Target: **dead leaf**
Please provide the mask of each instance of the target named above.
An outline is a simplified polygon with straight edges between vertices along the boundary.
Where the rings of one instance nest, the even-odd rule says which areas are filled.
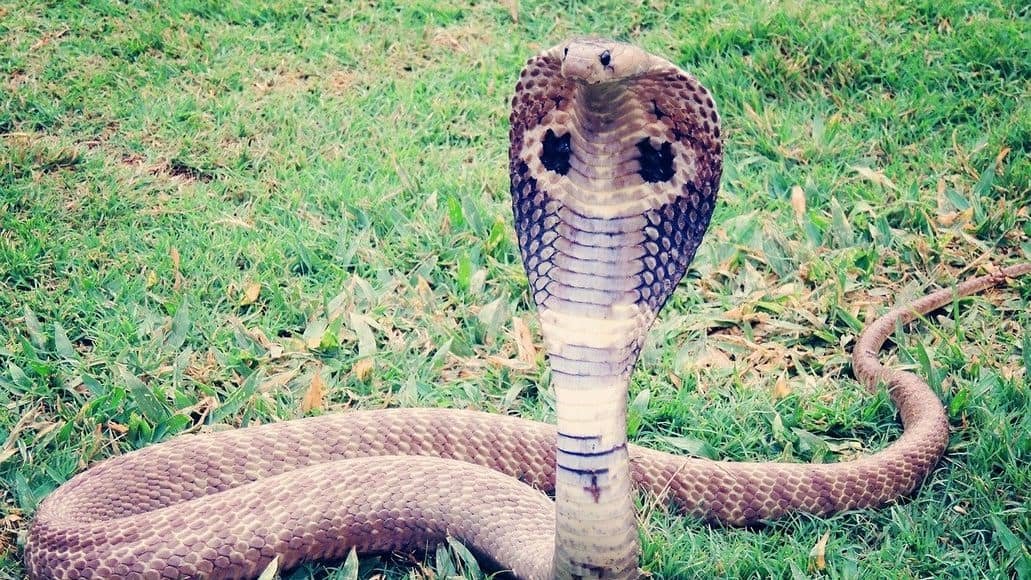
[[[374,363],[372,358],[363,358],[354,364],[352,368],[352,372],[358,380],[363,381],[370,375],[374,367]]]
[[[331,73],[328,78],[328,86],[333,94],[338,95],[345,95],[351,87],[356,83],[357,75],[353,71],[345,70],[339,70]]]
[[[421,276],[418,276],[416,286],[416,290],[419,296],[423,301],[423,303],[427,305],[432,303],[433,294],[432,289],[428,281]]]
[[[358,352],[359,356],[366,357],[375,354],[377,350],[377,344],[372,329],[372,320],[368,317],[355,312],[350,312],[350,318],[351,328],[356,333],[358,342]]]
[[[284,352],[296,354],[297,353],[304,353],[308,349],[307,342],[300,338],[292,337],[285,340],[283,344]]]
[[[305,346],[309,349],[314,350],[318,349],[321,344],[329,322],[325,318],[319,317],[311,320],[303,333],[302,338]]]
[[[173,274],[174,278],[173,289],[178,291],[182,282],[182,278],[180,268],[181,259],[180,254],[177,248],[173,247],[168,251],[173,265]]]
[[[810,569],[822,571],[826,569],[826,548],[829,538],[830,532],[826,531],[821,537],[811,550],[809,554],[810,564]]]
[[[108,429],[116,433],[120,434],[124,434],[129,431],[128,427],[119,423],[112,421],[108,421],[106,425],[107,425]]]
[[[519,7],[519,0],[503,0],[503,4],[505,4],[514,23],[518,23],[519,21],[518,13]]]
[[[790,395],[792,391],[785,377],[782,374],[777,380],[774,386],[772,395],[776,400],[782,399]]]
[[[16,425],[12,428],[0,450],[0,463],[2,463],[19,452],[17,443],[20,432],[28,428],[38,415],[38,409],[29,409],[19,420]]]
[[[60,38],[70,30],[66,25],[62,29],[52,33],[45,34],[29,48],[30,52],[43,47],[49,44],[54,40]]]
[[[297,374],[299,369],[295,368],[269,376],[262,381],[258,388],[259,392],[264,393],[272,392],[288,384]]]
[[[220,406],[219,400],[215,397],[210,395],[204,395],[193,405],[179,409],[176,413],[191,417],[193,426],[191,429],[198,429],[204,425],[206,419],[211,412]]]
[[[8,459],[18,453],[17,448],[5,448],[0,450],[0,464],[4,463]]]
[[[795,214],[796,219],[801,219],[804,217],[806,210],[806,197],[804,189],[797,185],[792,187],[790,195],[790,202]]]
[[[252,304],[256,301],[260,294],[262,287],[260,283],[252,282],[247,284],[239,301],[239,306],[243,306]]]
[[[1001,167],[1003,161],[1012,149],[1008,147],[1004,147],[995,158],[995,163],[997,167]]]
[[[536,366],[537,353],[533,341],[532,333],[527,325],[521,317],[515,316],[513,319],[513,330],[516,338],[517,356],[519,360],[528,365],[532,366]]]
[[[513,359],[494,356],[488,356],[487,360],[489,363],[498,367],[502,367],[518,371],[526,371],[535,368],[528,365],[523,361],[519,359]],[[471,376],[476,376],[475,374]]]
[[[711,368],[716,369],[729,369],[733,368],[733,363],[726,353],[718,348],[711,346],[706,346],[702,352],[695,359],[692,366],[697,369]]]
[[[761,116],[749,105],[745,103],[744,110],[746,115],[752,123],[760,128],[765,135],[772,135],[773,131],[769,121]]]
[[[260,327],[253,327],[255,328],[246,329],[246,333],[260,344],[265,350],[270,349],[273,345],[272,341],[271,341]]]
[[[949,211],[952,207],[947,198],[946,193],[946,183],[944,179],[940,178],[937,183],[936,194],[936,202],[937,208],[936,221],[941,225],[945,227],[951,227],[954,225],[964,226],[973,219],[973,209],[971,208],[961,211]]]
[[[893,190],[897,190],[897,187],[883,172],[866,167],[858,166],[853,166],[852,169],[863,178],[881,186]]]
[[[322,408],[324,404],[325,390],[325,385],[320,373],[316,371],[312,377],[310,384],[301,403],[301,409],[302,413],[307,413],[313,409],[318,410]]]
[[[435,45],[444,47],[453,52],[456,52],[463,48],[463,45],[451,34],[446,30],[439,30],[434,35],[432,41]]]

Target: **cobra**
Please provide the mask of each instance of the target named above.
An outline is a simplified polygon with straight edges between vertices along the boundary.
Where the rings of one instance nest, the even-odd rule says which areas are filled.
[[[418,550],[455,536],[496,566],[523,578],[636,578],[639,553],[632,501],[634,490],[672,500],[684,513],[731,524],[749,524],[799,510],[818,514],[879,505],[914,490],[936,464],[948,441],[948,422],[939,400],[917,375],[880,366],[875,355],[895,327],[954,300],[1031,271],[1031,264],[1018,264],[898,306],[864,330],[853,351],[854,374],[871,390],[885,383],[906,427],[901,438],[884,450],[852,462],[833,464],[730,463],[679,457],[628,445],[626,435],[627,386],[646,332],[688,268],[712,215],[721,173],[722,149],[719,118],[710,94],[697,80],[671,63],[629,45],[598,39],[574,39],[532,57],[522,72],[512,104],[509,165],[516,232],[549,359],[557,407],[557,426],[475,412],[440,409],[360,411],[206,435],[186,436],[102,462],[70,480],[41,503],[25,547],[25,563],[32,578],[255,578],[276,558],[284,569],[308,560],[342,558],[352,547],[361,552]]]

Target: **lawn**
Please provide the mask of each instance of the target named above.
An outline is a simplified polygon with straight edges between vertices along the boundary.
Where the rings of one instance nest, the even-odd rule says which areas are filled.
[[[1006,1],[679,2],[668,0],[471,3],[454,1],[316,2],[284,1],[0,2],[0,577],[21,577],[21,545],[37,504],[57,485],[104,458],[183,434],[355,409],[443,405],[553,421],[554,409],[536,321],[512,230],[507,179],[507,105],[524,59],[568,36],[590,33],[634,42],[691,70],[714,94],[722,113],[727,150],[720,203],[691,273],[654,327],[632,384],[629,435],[642,445],[730,460],[840,461],[884,447],[900,430],[886,395],[868,396],[852,377],[848,356],[862,325],[898,301],[1031,256],[1031,37],[1026,6]],[[694,576],[832,578],[1031,577],[1031,281],[955,303],[900,333],[886,359],[925,375],[947,405],[953,431],[947,457],[914,496],[885,507],[822,517],[797,516],[752,529],[708,527],[641,498],[642,568],[656,579]],[[361,559],[360,577],[435,578],[470,569],[459,550]],[[355,568],[310,566],[287,578],[351,577]]]

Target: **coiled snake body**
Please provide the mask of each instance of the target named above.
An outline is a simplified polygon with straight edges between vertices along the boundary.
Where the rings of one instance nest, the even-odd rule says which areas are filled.
[[[557,426],[468,411],[421,409],[362,411],[174,440],[100,463],[58,489],[40,505],[25,551],[26,566],[32,578],[254,578],[276,557],[284,568],[308,559],[342,557],[353,547],[362,553],[422,548],[452,536],[521,578],[635,578],[638,554],[631,487],[673,500],[685,512],[730,524],[748,524],[796,510],[821,513],[881,504],[914,489],[934,466],[948,443],[948,425],[940,401],[918,376],[883,368],[875,355],[895,326],[966,295],[1031,271],[1031,264],[1019,264],[895,308],[864,331],[853,352],[854,374],[871,389],[886,382],[906,428],[901,438],[885,450],[854,462],[818,465],[715,462],[676,456],[627,445],[625,418],[628,381],[646,331],[688,267],[710,219],[720,178],[722,153],[718,114],[707,90],[671,63],[628,45],[595,39],[574,39],[530,59],[517,85],[511,116],[510,172],[517,235],[550,361],[557,402]],[[536,489],[555,492],[554,503]]]

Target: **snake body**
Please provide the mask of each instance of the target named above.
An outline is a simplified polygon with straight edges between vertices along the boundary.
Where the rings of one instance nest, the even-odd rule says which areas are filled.
[[[942,405],[916,374],[882,368],[875,355],[895,327],[956,299],[1031,271],[1031,264],[1016,265],[896,307],[864,330],[853,351],[854,374],[871,390],[885,383],[905,425],[903,436],[883,451],[852,462],[833,464],[730,463],[679,457],[626,444],[626,387],[647,329],[683,275],[709,222],[720,177],[722,151],[718,116],[708,92],[695,79],[669,62],[627,45],[595,39],[574,39],[531,58],[516,88],[511,117],[510,171],[517,238],[540,319],[557,399],[558,426],[470,411],[423,409],[362,411],[180,438],[102,462],[61,486],[40,505],[24,553],[31,578],[254,578],[276,558],[284,569],[306,560],[343,557],[352,547],[363,553],[423,549],[452,536],[519,578],[633,578],[639,573],[631,488],[673,501],[683,512],[727,524],[750,524],[798,510],[819,514],[881,504],[913,490],[938,462],[948,442],[948,425]]]

